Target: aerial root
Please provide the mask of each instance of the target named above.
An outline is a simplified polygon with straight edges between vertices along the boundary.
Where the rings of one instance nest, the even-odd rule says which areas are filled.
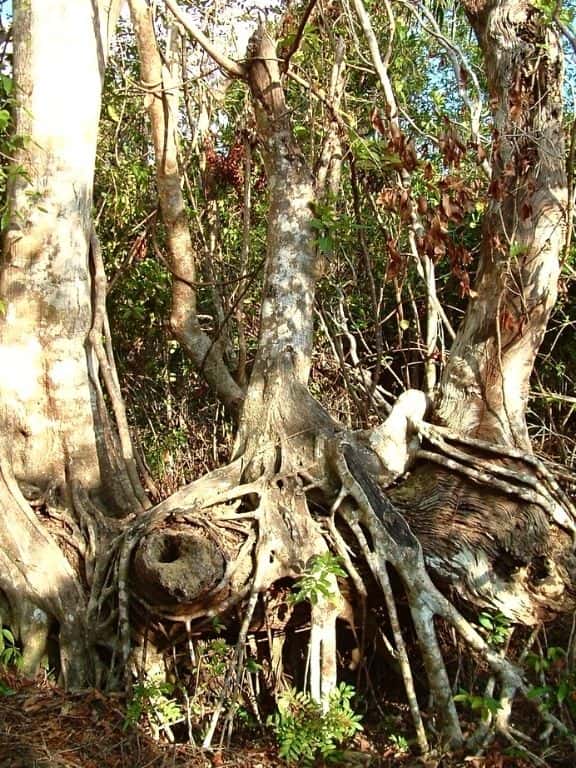
[[[427,573],[421,546],[401,514],[394,507],[363,467],[362,457],[353,443],[345,438],[338,438],[331,447],[331,462],[341,481],[338,513],[353,533],[384,595],[394,636],[395,652],[401,664],[403,679],[420,749],[426,753],[428,745],[414,691],[411,671],[397,617],[396,608],[388,577],[388,564],[393,567],[403,582],[430,688],[440,722],[443,739],[450,747],[462,745],[463,738],[452,690],[434,626],[434,617],[439,617],[455,629],[465,642],[485,659],[500,686],[499,709],[494,721],[494,729],[509,739],[515,738],[510,722],[512,704],[517,694],[527,697],[528,691],[519,669],[492,649],[484,639],[435,586]],[[557,718],[539,707],[541,717],[574,743],[576,739]],[[467,742],[476,745],[488,737],[487,723],[481,723]],[[353,504],[342,500],[346,494],[352,498]],[[365,530],[370,535],[371,545],[367,541]]]

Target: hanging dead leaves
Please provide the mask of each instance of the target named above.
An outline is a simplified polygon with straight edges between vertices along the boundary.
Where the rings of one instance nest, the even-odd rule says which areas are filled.
[[[412,224],[417,218],[416,244],[419,254],[429,258],[436,264],[447,257],[452,274],[458,285],[461,297],[469,296],[471,291],[469,269],[473,256],[463,242],[461,229],[474,209],[483,182],[477,178],[470,179],[463,167],[463,160],[469,149],[475,152],[475,161],[481,162],[485,155],[480,155],[477,146],[467,145],[460,136],[456,128],[446,120],[438,142],[443,164],[450,171],[443,177],[430,161],[425,164],[418,178],[419,186],[424,183],[427,192],[416,195],[413,191],[414,183],[410,187],[399,183],[384,187],[377,197],[377,203],[388,213],[399,220],[400,224]],[[396,127],[390,126],[390,137],[387,150],[395,153],[401,160],[402,170],[410,175],[411,183],[415,176],[414,171],[419,165],[413,145]],[[403,246],[403,227],[399,226],[397,235],[389,235],[386,241],[388,264],[386,276],[388,280],[396,278],[406,270],[409,249]],[[371,123],[382,134],[386,128],[380,116],[373,112]]]
[[[438,146],[444,160],[448,167],[459,168],[467,150],[466,144],[461,139],[456,129],[445,119],[445,128],[440,134],[438,138]]]
[[[243,191],[244,181],[244,165],[245,149],[244,142],[241,137],[237,137],[227,151],[218,152],[212,139],[207,139],[204,143],[204,182],[206,191],[210,197],[214,195],[216,188],[230,186],[240,195]]]

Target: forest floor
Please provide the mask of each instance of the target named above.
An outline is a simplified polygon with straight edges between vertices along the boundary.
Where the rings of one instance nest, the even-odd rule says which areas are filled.
[[[98,691],[66,692],[47,679],[28,680],[17,674],[0,669],[0,768],[185,768],[278,768],[289,765],[279,758],[277,745],[269,731],[251,731],[248,735],[240,733],[234,735],[232,747],[208,752],[188,744],[169,744],[158,742],[140,728],[126,728],[126,714],[124,698],[120,695],[105,695]],[[476,758],[451,756],[420,758],[390,742],[377,728],[367,725],[337,761],[325,764],[353,768],[387,768],[392,765],[401,768],[527,768],[532,764],[523,759],[506,755],[502,745],[495,744],[487,754]],[[564,763],[555,761],[554,766],[564,765],[568,768],[574,764],[571,759]],[[410,732],[410,725],[407,721],[405,732]],[[323,764],[320,760],[315,767],[320,768]]]

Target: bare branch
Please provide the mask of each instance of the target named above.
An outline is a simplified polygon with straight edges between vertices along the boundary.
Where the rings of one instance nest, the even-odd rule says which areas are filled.
[[[294,39],[284,58],[283,70],[287,71],[289,66],[290,60],[297,51],[302,39],[305,27],[318,0],[310,0],[310,1],[302,16]]]
[[[410,0],[401,0],[402,4],[410,10],[425,31],[437,40],[447,53],[452,65],[459,93],[470,114],[470,128],[472,139],[479,149],[481,142],[480,133],[480,122],[482,110],[482,100],[480,87],[475,73],[466,60],[461,50],[443,34],[433,14],[423,5],[417,8]],[[480,165],[486,177],[490,178],[492,170],[489,162],[485,156]],[[476,92],[476,97],[470,96],[463,80],[463,73],[473,85]],[[423,15],[430,24],[429,28],[424,22]]]
[[[186,30],[193,40],[197,42],[229,77],[244,79],[246,75],[245,69],[242,65],[226,56],[217,46],[197,28],[189,18],[188,14],[184,13],[175,0],[164,0],[166,6]]]

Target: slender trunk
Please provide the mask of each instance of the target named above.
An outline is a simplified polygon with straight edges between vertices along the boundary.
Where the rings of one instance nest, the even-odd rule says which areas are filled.
[[[173,277],[172,290],[172,308],[170,321],[174,336],[209,384],[227,406],[237,408],[243,400],[243,391],[234,380],[223,359],[220,345],[208,337],[201,329],[196,312],[196,260],[181,187],[181,178],[178,163],[177,132],[177,118],[179,91],[178,83],[167,65],[163,66],[155,35],[150,8],[145,0],[130,0],[129,4],[138,45],[142,83],[148,91],[146,103],[150,117],[156,165],[156,174],[161,212],[166,229],[168,258]]]
[[[261,27],[252,39],[250,52],[249,81],[255,104],[259,134],[263,149],[268,180],[269,202],[266,273],[262,306],[259,346],[255,367],[258,376],[277,366],[289,356],[295,380],[302,384],[307,382],[311,364],[313,333],[313,307],[316,279],[315,251],[312,224],[315,195],[311,173],[293,134],[280,76],[275,43]]]

